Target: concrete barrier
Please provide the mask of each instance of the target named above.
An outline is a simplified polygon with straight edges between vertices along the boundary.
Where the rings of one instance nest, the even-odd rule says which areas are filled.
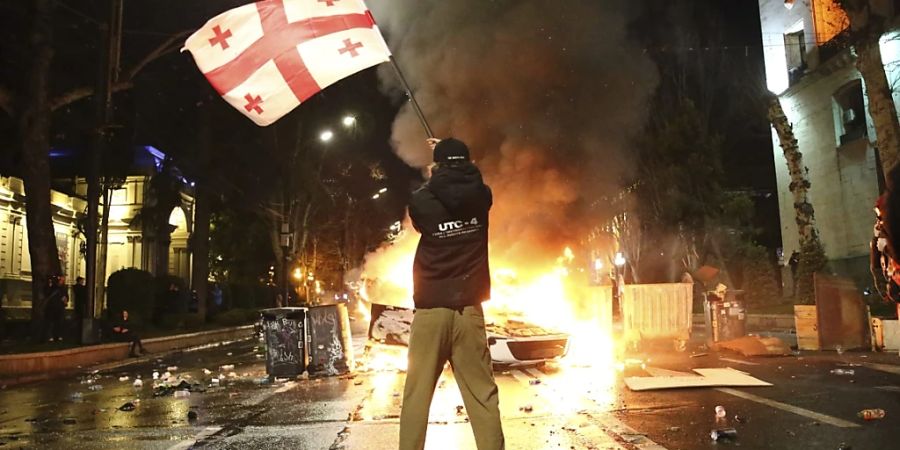
[[[781,314],[747,314],[746,323],[747,330],[769,330],[792,329],[795,327],[793,315]],[[703,314],[693,314],[693,323],[703,325],[704,323]]]
[[[20,354],[0,355],[0,384],[15,384],[46,379],[71,373],[94,365],[128,359],[129,343],[111,343],[47,352]],[[144,348],[155,356],[164,353],[217,342],[245,339],[252,336],[254,327],[250,325],[239,327],[155,338],[143,340]]]

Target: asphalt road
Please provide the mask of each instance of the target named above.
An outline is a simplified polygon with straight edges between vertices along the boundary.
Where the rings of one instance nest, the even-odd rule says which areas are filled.
[[[774,387],[731,389],[708,388],[631,393],[623,383],[623,376],[648,375],[636,362],[621,372],[612,367],[590,368],[551,364],[541,367],[510,369],[496,372],[508,449],[699,449],[733,447],[756,449],[839,449],[897,449],[900,437],[900,359],[897,355],[815,353],[794,357],[755,359],[713,354],[696,358],[670,352],[667,345],[657,353],[630,355],[652,368],[685,371],[699,367],[732,367],[772,383]],[[403,374],[397,371],[357,373],[351,376],[259,384],[264,372],[261,343],[253,340],[176,354],[82,376],[0,390],[0,448],[83,449],[177,449],[198,448],[249,449],[396,449]],[[431,409],[428,449],[474,449],[471,431],[452,375],[448,370],[442,380]],[[165,372],[169,366],[178,366],[171,373],[207,388],[188,397],[153,397],[152,371]],[[708,434],[715,426],[715,406],[723,406],[739,438],[730,442],[713,442]],[[862,408],[884,408],[888,414],[882,421],[862,422],[855,415]],[[838,376],[828,372],[842,364],[858,365],[853,376]],[[209,380],[221,374],[226,379],[215,387]],[[144,385],[137,389],[132,383],[139,374]],[[136,406],[131,412],[118,408],[129,402]],[[104,386],[101,390],[89,390],[92,384]],[[235,369],[219,369],[231,363]],[[198,417],[189,421],[190,411]],[[85,378],[97,379],[86,385]]]

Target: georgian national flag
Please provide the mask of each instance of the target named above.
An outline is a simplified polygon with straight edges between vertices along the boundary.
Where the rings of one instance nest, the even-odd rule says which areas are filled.
[[[371,15],[362,0],[264,0],[227,11],[211,19],[200,29],[188,38],[182,51],[189,50],[200,70],[225,100],[260,126],[269,125],[288,113],[308,98],[337,81],[372,66],[388,61],[391,54]]]

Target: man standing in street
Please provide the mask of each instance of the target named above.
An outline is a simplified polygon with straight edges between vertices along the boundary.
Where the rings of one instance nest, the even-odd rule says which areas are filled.
[[[74,329],[76,330],[76,340],[80,340],[82,336],[83,319],[84,319],[86,312],[85,310],[87,302],[87,288],[85,282],[85,278],[78,276],[76,279],[76,283],[73,287],[73,300],[74,298],[73,314],[75,325]]]
[[[473,429],[477,450],[502,450],[505,446],[499,410],[498,391],[493,375],[481,303],[490,297],[490,276],[488,260],[488,219],[492,201],[491,190],[483,181],[480,171],[470,160],[468,148],[462,141],[451,138],[443,140],[430,139],[428,143],[434,151],[434,164],[429,181],[413,194],[408,209],[414,226],[421,234],[413,266],[415,314],[411,327],[409,349],[409,361],[400,420],[400,450],[420,450],[424,448],[429,412],[436,384],[448,360],[451,366]]]

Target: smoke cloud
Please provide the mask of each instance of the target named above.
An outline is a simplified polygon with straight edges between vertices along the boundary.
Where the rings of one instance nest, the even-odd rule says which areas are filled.
[[[617,191],[629,170],[629,140],[645,121],[647,101],[658,81],[655,65],[629,37],[627,29],[634,1],[569,0],[557,2],[542,0],[369,0],[369,4],[437,137],[453,136],[465,141],[494,191],[495,205],[491,215],[491,260],[522,262],[545,258],[551,263],[566,244],[576,244],[593,224],[588,217],[589,203]],[[397,154],[412,167],[424,167],[431,162],[431,153],[424,144],[424,131],[409,104],[403,108],[393,124],[392,139]],[[399,82],[391,66],[380,67],[384,90],[400,94]]]

